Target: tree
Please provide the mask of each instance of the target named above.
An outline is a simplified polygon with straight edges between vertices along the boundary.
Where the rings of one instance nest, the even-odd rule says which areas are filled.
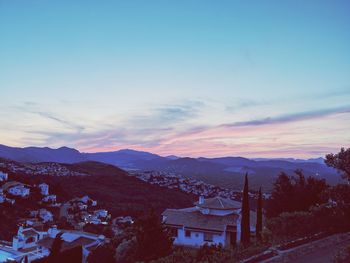
[[[243,244],[244,245],[248,245],[250,242],[250,217],[249,200],[249,196],[248,191],[249,193],[248,184],[248,176],[246,173],[245,178],[245,180],[243,192],[242,208],[241,233],[241,241]]]
[[[314,227],[310,227],[314,219],[312,213],[303,211],[298,211],[296,212],[285,212],[276,217],[269,219],[266,223],[266,228],[270,231],[275,242],[279,242],[293,239],[306,236],[310,234],[316,233],[320,230]]]
[[[272,217],[277,216],[283,212],[306,211],[313,205],[321,204],[327,202],[328,198],[325,194],[326,191],[329,187],[324,179],[320,179],[312,177],[305,178],[301,170],[296,170],[295,172],[296,176],[289,176],[283,172],[277,178],[273,185],[273,189],[271,197],[268,201],[266,209],[268,217]]]
[[[62,237],[62,233],[58,233],[60,234],[57,234],[52,244],[50,251],[49,258],[48,256],[49,262],[60,262],[60,256],[59,258],[61,251],[62,244],[63,242]]]
[[[108,245],[102,245],[93,250],[88,257],[88,262],[91,263],[97,263],[101,262],[108,263],[113,263],[115,262],[114,255],[114,248]]]
[[[259,190],[257,202],[257,214],[256,231],[256,236],[258,240],[261,240],[262,224],[262,216],[263,218],[262,211],[262,195],[261,188],[260,186]]]
[[[342,173],[343,177],[343,178],[347,179],[350,184],[350,148],[346,149],[342,147],[339,153],[335,154],[330,153],[325,156],[325,163],[329,166],[334,168],[338,170],[338,172]]]
[[[286,212],[294,210],[291,206],[291,199],[294,195],[294,189],[291,178],[286,173],[282,172],[278,175],[278,177],[273,184],[273,189],[270,200],[268,201],[267,212],[267,216],[270,217],[276,216],[283,212]]]
[[[138,221],[135,222],[136,232],[136,240],[137,244],[136,259],[140,261],[148,261],[152,260],[169,255],[172,251],[172,247],[173,239],[169,236],[158,215],[152,210],[148,216],[141,217]]]

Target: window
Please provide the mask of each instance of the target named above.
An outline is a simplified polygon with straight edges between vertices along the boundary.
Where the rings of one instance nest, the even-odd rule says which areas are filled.
[[[27,238],[25,242],[26,244],[35,242],[35,238],[34,237],[30,237],[28,238]]]
[[[191,231],[189,230],[185,230],[185,235],[186,237],[190,237],[191,235]]]
[[[172,238],[173,237],[177,237],[178,233],[178,232],[177,228],[171,228],[170,227],[169,232]]]
[[[204,241],[211,242],[213,241],[213,234],[208,233],[204,233]]]

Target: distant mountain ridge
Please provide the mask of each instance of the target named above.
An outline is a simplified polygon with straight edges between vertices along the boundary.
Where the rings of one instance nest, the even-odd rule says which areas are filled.
[[[326,179],[330,183],[339,183],[340,177],[334,169],[326,166],[323,162],[323,158],[316,158],[307,160],[288,158],[273,158],[273,159],[261,158],[249,159],[244,157],[196,158],[171,156],[163,157],[156,154],[128,149],[109,152],[86,153],[82,153],[75,149],[63,147],[57,149],[34,147],[19,148],[0,145],[0,157],[14,160],[20,162],[54,162],[70,164],[89,161],[95,161],[114,165],[127,170],[152,170],[180,174],[224,187],[233,188],[241,188],[242,175],[248,172],[252,182],[253,187],[261,185],[270,187],[275,177],[282,171],[291,174],[297,169],[302,169],[307,176],[311,175]]]

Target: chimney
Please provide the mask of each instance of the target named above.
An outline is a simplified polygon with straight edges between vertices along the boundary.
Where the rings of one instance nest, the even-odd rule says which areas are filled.
[[[56,225],[54,225],[50,228],[49,228],[47,232],[48,234],[51,238],[55,238],[56,236],[60,231],[58,230]]]
[[[23,225],[20,225],[18,230],[18,234],[22,234],[23,229]]]
[[[203,195],[201,195],[200,197],[199,195],[199,200],[198,204],[200,205],[204,204],[204,200],[205,200]]]

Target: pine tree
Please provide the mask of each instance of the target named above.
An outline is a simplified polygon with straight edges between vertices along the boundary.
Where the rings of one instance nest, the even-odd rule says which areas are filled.
[[[260,186],[257,202],[257,214],[256,231],[256,236],[258,240],[261,240],[262,236],[261,237],[262,227],[262,195],[261,188]]]
[[[242,208],[241,215],[242,213],[241,226],[241,241],[243,245],[248,245],[250,242],[250,211],[249,207],[248,182],[248,174],[246,174],[245,177],[245,182],[243,192]]]

